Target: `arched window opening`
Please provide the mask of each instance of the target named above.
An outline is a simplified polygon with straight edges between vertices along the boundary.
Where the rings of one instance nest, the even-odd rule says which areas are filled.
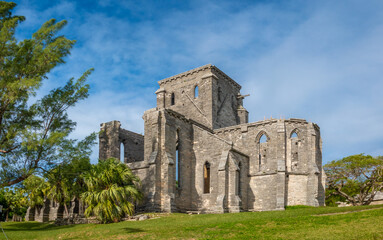
[[[198,85],[196,85],[194,89],[194,98],[197,98],[199,94],[199,92]]]
[[[291,136],[291,138],[298,138],[298,136],[296,132],[293,132]]]
[[[261,169],[261,165],[266,163],[267,151],[267,143],[268,139],[266,135],[267,134],[262,134],[262,135],[259,139],[258,146],[258,150],[259,162],[258,161],[259,168],[259,172]]]
[[[124,144],[122,141],[120,144],[120,162],[125,163],[125,153]]]
[[[210,165],[207,161],[204,165],[203,175],[204,177],[204,193],[210,193]]]
[[[220,87],[218,87],[218,101],[221,101],[222,93],[222,91]]]
[[[236,171],[236,195],[241,196],[241,173],[242,167],[240,162],[238,165],[239,170],[238,168]]]
[[[175,95],[173,92],[171,95],[171,105],[175,105]]]
[[[259,143],[263,143],[267,142],[267,138],[265,134],[263,134],[260,139],[259,142]]]
[[[179,189],[181,186],[181,179],[180,162],[180,154],[179,147],[180,149],[179,138],[179,130],[177,130],[176,143],[176,185]]]

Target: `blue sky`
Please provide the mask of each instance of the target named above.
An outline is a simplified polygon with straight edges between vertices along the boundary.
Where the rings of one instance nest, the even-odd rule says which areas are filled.
[[[250,122],[272,117],[303,118],[320,125],[322,134],[324,163],[353,154],[363,153],[383,156],[383,1],[222,1],[114,1],[110,0],[96,1],[84,0],[80,1],[20,0],[14,13],[26,16],[26,21],[20,25],[17,34],[18,39],[28,38],[46,21],[52,18],[59,20],[67,19],[68,24],[61,33],[78,41],[64,64],[52,71],[39,92],[40,96],[55,87],[61,86],[71,77],[78,77],[86,70],[94,66],[95,72],[88,78],[91,88],[90,97],[70,111],[70,117],[79,123],[72,137],[81,138],[98,129],[100,123],[112,120],[121,120],[122,127],[143,134],[142,114],[147,109],[155,107],[156,102],[154,93],[158,87],[158,80],[210,63],[214,64],[242,85],[242,94],[251,94],[244,103],[250,114]],[[97,162],[98,149],[96,145],[92,161]]]

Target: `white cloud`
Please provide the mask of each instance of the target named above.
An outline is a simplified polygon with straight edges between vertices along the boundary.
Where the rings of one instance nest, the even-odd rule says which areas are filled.
[[[383,116],[383,100],[381,92],[383,88],[383,28],[382,1],[371,1],[362,5],[356,1],[350,1],[347,6],[333,1],[309,2],[260,3],[202,2],[186,4],[183,8],[177,5],[167,8],[157,4],[141,5],[133,2],[128,4],[104,1],[97,10],[85,8],[78,2],[61,1],[43,10],[38,10],[34,2],[22,1],[18,7],[18,14],[28,16],[20,35],[28,33],[52,17],[69,19],[69,24],[63,33],[79,41],[64,65],[60,66],[51,73],[52,80],[47,81],[43,87],[41,93],[60,85],[73,76],[78,77],[88,68],[95,67],[95,72],[88,78],[92,88],[90,97],[70,112],[70,116],[79,123],[74,136],[81,138],[93,131],[98,131],[100,122],[120,120],[124,128],[139,132],[143,131],[142,111],[155,106],[154,92],[158,87],[157,80],[209,63],[216,65],[243,85],[243,93],[250,93],[251,97],[244,99],[252,121],[260,120],[264,117],[278,116],[305,118],[320,125],[324,144],[324,160],[327,161],[360,152],[383,155],[381,151],[383,145],[381,120]]]

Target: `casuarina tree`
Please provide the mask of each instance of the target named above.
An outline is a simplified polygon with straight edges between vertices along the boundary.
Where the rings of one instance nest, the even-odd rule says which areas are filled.
[[[71,141],[67,137],[74,129],[75,123],[68,118],[67,109],[74,106],[77,102],[87,97],[89,86],[85,81],[92,70],[88,70],[77,80],[71,79],[62,87],[53,90],[47,95],[34,103],[30,97],[34,96],[49,72],[57,65],[64,63],[64,58],[69,54],[75,42],[59,34],[60,30],[66,25],[67,21],[58,21],[52,19],[43,24],[41,28],[34,33],[31,38],[18,41],[15,37],[15,31],[19,24],[26,19],[22,16],[14,16],[11,11],[16,7],[16,3],[0,1],[0,187],[10,186],[21,182],[33,174],[43,173],[57,166],[62,160],[59,155]]]

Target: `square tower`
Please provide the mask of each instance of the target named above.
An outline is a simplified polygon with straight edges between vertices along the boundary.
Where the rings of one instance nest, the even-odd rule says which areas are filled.
[[[156,91],[157,97],[157,109],[167,108],[175,111],[183,115],[212,129],[226,127],[248,122],[248,113],[243,106],[243,97],[240,93],[241,86],[215,66],[210,64],[158,81],[160,88]]]

